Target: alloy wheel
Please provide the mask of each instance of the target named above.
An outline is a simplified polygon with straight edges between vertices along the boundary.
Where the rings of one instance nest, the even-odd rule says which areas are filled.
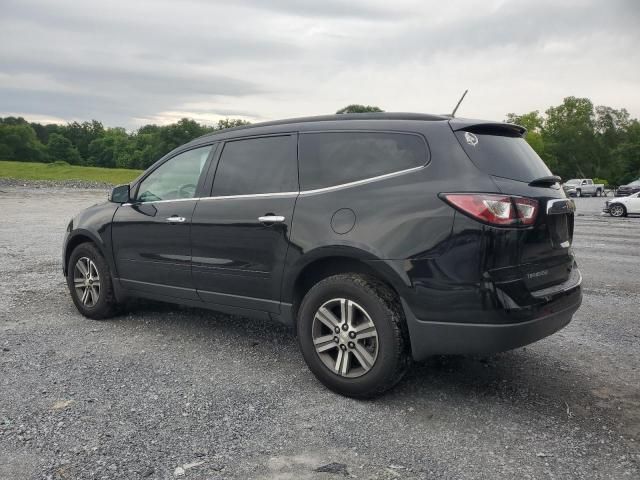
[[[366,374],[375,364],[378,353],[378,334],[374,323],[364,308],[353,301],[343,298],[334,298],[321,305],[315,315],[312,327],[312,334],[315,350],[324,365],[334,373],[346,378],[355,378]]]
[[[73,277],[74,287],[78,298],[83,305],[87,307],[94,307],[98,301],[100,294],[100,277],[95,263],[89,257],[80,257],[77,261],[74,267]]]
[[[611,215],[615,217],[619,217],[623,216],[624,212],[624,210],[622,206],[620,205],[615,205],[610,207],[610,211]]]

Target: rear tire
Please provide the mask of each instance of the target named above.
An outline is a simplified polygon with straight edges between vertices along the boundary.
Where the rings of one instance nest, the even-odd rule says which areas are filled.
[[[623,217],[627,214],[625,206],[621,204],[617,203],[614,204],[609,206],[609,212],[612,217]]]
[[[103,319],[111,317],[116,313],[118,304],[115,298],[110,270],[103,256],[95,245],[87,242],[79,245],[72,251],[67,267],[67,284],[74,303],[79,312],[86,317],[93,319]]]
[[[341,274],[326,278],[311,288],[304,298],[298,312],[297,327],[298,341],[305,361],[318,380],[331,390],[346,396],[358,398],[368,398],[376,396],[393,387],[403,376],[409,364],[408,346],[409,342],[401,306],[395,293],[387,286],[373,277],[356,274]]]

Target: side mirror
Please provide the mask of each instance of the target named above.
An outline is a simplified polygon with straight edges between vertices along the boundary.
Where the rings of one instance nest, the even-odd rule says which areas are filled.
[[[585,181],[584,179],[582,182],[582,185],[586,185],[587,183],[586,179]]]
[[[130,184],[125,184],[123,185],[119,185],[113,188],[108,197],[108,201],[116,203],[126,203],[130,201]]]

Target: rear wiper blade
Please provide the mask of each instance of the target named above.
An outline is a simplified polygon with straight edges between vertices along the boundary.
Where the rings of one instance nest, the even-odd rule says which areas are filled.
[[[561,177],[553,175],[551,176],[546,176],[535,179],[531,181],[528,185],[533,187],[534,186],[550,186],[561,182]]]

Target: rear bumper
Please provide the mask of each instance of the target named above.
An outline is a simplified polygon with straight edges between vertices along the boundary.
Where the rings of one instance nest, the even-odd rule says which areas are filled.
[[[582,297],[581,287],[577,286],[559,295],[563,297],[551,302],[534,318],[516,323],[496,324],[463,323],[423,321],[416,318],[406,302],[402,300],[410,336],[413,357],[417,362],[431,355],[448,354],[483,354],[500,352],[524,346],[551,335],[566,326],[581,303]]]

